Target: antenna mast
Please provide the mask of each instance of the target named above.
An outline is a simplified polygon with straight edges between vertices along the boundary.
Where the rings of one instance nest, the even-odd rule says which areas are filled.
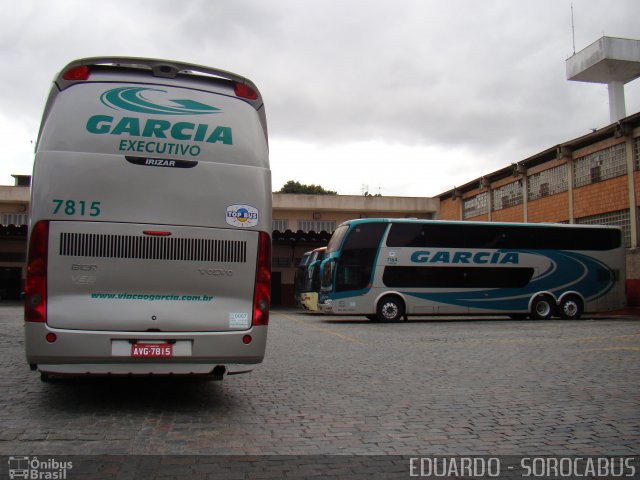
[[[571,16],[572,30],[573,50],[573,55],[577,54],[576,53],[575,44],[575,33],[574,14],[573,4],[571,1]]]

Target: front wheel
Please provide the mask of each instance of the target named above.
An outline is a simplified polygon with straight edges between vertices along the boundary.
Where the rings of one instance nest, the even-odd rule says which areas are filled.
[[[381,299],[378,304],[377,309],[377,316],[380,321],[389,322],[398,322],[403,318],[405,309],[404,303],[400,298],[393,296],[389,296]]]
[[[582,302],[580,298],[574,295],[570,295],[561,300],[559,307],[559,311],[561,318],[569,320],[577,320],[580,318],[583,311],[583,306]]]

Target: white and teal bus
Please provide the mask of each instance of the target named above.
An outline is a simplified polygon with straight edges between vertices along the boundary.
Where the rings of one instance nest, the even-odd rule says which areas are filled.
[[[304,283],[301,290],[300,297],[300,306],[307,311],[318,312],[318,293],[320,289],[320,270],[321,264],[325,257],[327,247],[320,247],[312,251],[307,266],[306,264]]]
[[[311,258],[313,251],[306,251],[303,255],[298,264],[294,275],[294,296],[295,304],[297,308],[302,308],[301,297],[303,290],[304,292],[307,276],[307,268]]]
[[[320,310],[329,314],[364,315],[371,320],[396,321],[411,315],[508,315],[514,318],[546,319],[556,315],[566,319],[578,319],[584,313],[616,310],[624,307],[625,256],[621,229],[617,227],[553,224],[528,224],[477,222],[457,222],[404,219],[363,219],[347,221],[337,228],[329,243],[321,274]]]

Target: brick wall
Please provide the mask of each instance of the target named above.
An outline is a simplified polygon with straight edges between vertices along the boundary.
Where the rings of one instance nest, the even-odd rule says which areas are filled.
[[[628,208],[628,198],[627,177],[623,176],[574,189],[574,217],[579,218]],[[569,220],[569,196],[567,191],[559,194],[553,195],[528,202],[528,222],[561,222]],[[524,222],[524,205],[518,205],[513,207],[492,211],[492,221],[511,222]],[[441,202],[439,218],[445,220],[460,220],[460,200],[445,199]],[[640,205],[640,172],[634,172],[634,178],[638,201]],[[488,220],[488,215],[482,215],[466,220]]]
[[[439,215],[439,219],[446,220],[460,220],[461,218],[460,212],[461,212],[461,199],[452,199],[451,197],[441,201],[440,206]]]
[[[558,194],[545,197],[532,201],[528,202],[528,221],[533,223],[546,222],[563,222],[569,220],[569,211],[568,192],[564,192]]]
[[[499,222],[524,222],[524,208],[523,204],[519,205],[503,209],[492,212],[492,221]]]
[[[489,217],[488,214],[484,214],[478,216],[466,219],[466,220],[471,221],[489,221]]]
[[[627,181],[627,175],[584,186],[574,190],[574,217],[578,218],[625,209],[629,207],[629,199]]]

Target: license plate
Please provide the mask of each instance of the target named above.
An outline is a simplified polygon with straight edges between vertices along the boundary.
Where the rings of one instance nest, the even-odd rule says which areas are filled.
[[[131,356],[141,358],[168,358],[172,357],[172,344],[158,344],[140,343],[136,343],[131,345]]]

